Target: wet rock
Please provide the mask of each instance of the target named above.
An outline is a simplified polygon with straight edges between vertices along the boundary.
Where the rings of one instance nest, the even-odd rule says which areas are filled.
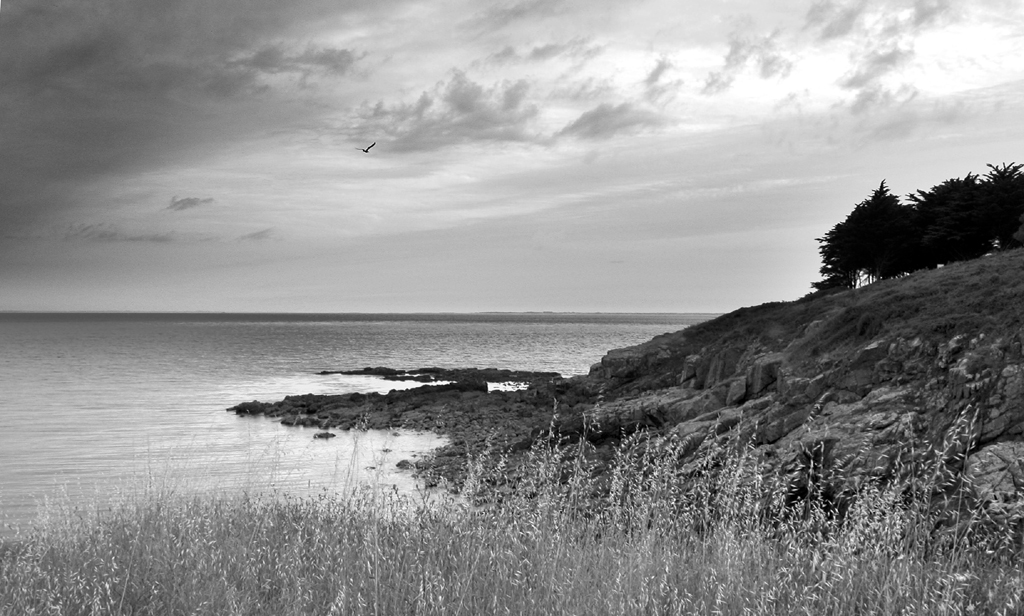
[[[265,413],[268,405],[262,402],[256,401],[249,402],[244,402],[229,408],[228,410],[240,415],[259,415]]]

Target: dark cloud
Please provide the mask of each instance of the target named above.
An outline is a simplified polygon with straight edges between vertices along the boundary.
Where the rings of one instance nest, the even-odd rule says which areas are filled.
[[[673,68],[672,63],[665,58],[660,58],[655,66],[647,76],[644,81],[645,93],[646,98],[651,101],[655,101],[673,92],[684,83],[682,80],[669,80],[663,79],[666,73]]]
[[[649,87],[657,85],[664,73],[672,67],[671,62],[664,58],[661,58],[645,79],[645,85]]]
[[[309,47],[302,54],[289,54],[279,45],[268,45],[249,56],[232,62],[231,66],[238,67],[244,70],[273,74],[284,73],[297,73],[307,77],[317,71],[338,75],[346,73],[357,60],[357,56],[350,50],[342,49]]]
[[[386,134],[391,140],[390,148],[394,150],[429,150],[469,141],[526,141],[536,138],[527,131],[529,124],[537,114],[537,107],[526,102],[530,86],[526,81],[504,82],[487,88],[468,78],[462,71],[456,71],[448,82],[439,84],[431,93],[423,92],[415,103],[388,106],[382,101],[362,113],[363,124],[360,133]]]
[[[807,12],[805,28],[819,30],[819,37],[823,40],[838,38],[846,35],[853,31],[867,6],[867,0],[858,0],[846,3],[829,0],[816,0]]]
[[[841,86],[848,89],[862,89],[876,84],[881,77],[903,66],[914,57],[914,51],[894,47],[886,50],[874,50],[867,53],[860,61],[856,69],[840,81]]]
[[[274,91],[266,78],[284,72],[306,79],[313,77],[329,78],[347,73],[359,58],[352,50],[312,47],[304,39],[296,49],[284,44],[290,32],[344,11],[374,5],[368,0],[298,0],[286,3],[268,0],[96,0],[84,1],[6,3],[0,25],[0,144],[0,226],[27,225],[53,211],[75,206],[77,188],[109,174],[125,174],[157,167],[248,134],[273,114],[287,115],[263,97]]]
[[[121,230],[115,225],[103,223],[95,223],[93,224],[82,224],[72,225],[64,235],[64,239],[74,241],[117,242],[146,242],[165,243],[175,241],[176,237],[172,232],[156,233],[128,233]]]
[[[644,129],[656,128],[667,124],[667,119],[661,115],[654,112],[636,108],[630,103],[615,105],[605,103],[585,112],[559,132],[559,136],[569,136],[587,139],[604,139],[620,134],[633,134]]]
[[[729,38],[729,50],[725,58],[723,70],[710,73],[706,79],[702,93],[707,94],[717,94],[729,88],[735,79],[748,65],[753,64],[762,78],[784,77],[789,74],[793,64],[778,48],[777,39],[781,32],[777,30],[760,38],[752,38],[733,31]]]
[[[915,26],[919,27],[931,25],[952,14],[954,9],[952,0],[915,0],[914,5],[913,22]]]
[[[208,198],[186,197],[179,198],[176,196],[171,197],[170,205],[165,209],[176,211],[181,211],[198,207],[214,203],[214,198]]]

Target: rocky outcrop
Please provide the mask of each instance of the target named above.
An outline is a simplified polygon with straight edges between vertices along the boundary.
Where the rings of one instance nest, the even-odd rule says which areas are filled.
[[[310,394],[291,396],[275,402],[245,401],[227,409],[239,415],[261,415],[275,419],[288,426],[319,428],[316,438],[330,430],[405,428],[438,433],[450,437],[449,444],[436,451],[434,457],[418,466],[432,484],[443,477],[456,485],[464,474],[467,455],[495,448],[518,452],[528,448],[534,435],[550,424],[556,404],[556,385],[561,379],[544,378],[536,373],[520,373],[531,377],[533,384],[529,390],[488,392],[488,382],[476,378],[437,385],[427,385],[406,390],[393,390],[388,393],[329,395]],[[563,410],[573,411],[573,397],[562,390]]]

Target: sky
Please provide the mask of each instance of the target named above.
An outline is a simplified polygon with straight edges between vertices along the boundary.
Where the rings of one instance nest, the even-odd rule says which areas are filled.
[[[800,298],[820,276],[817,240],[884,181],[900,196],[998,164],[1024,161],[1024,3],[1016,0],[509,0],[9,0],[0,3],[0,310],[95,311],[396,312],[556,311],[637,312],[726,312],[740,307]]]

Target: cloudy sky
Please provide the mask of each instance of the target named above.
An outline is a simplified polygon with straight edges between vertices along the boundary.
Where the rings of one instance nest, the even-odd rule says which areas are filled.
[[[816,240],[884,180],[900,196],[1002,162],[1024,162],[1024,5],[1018,0],[503,0],[6,0],[0,7],[0,310],[429,311],[587,311],[714,312],[803,296],[820,276]]]

